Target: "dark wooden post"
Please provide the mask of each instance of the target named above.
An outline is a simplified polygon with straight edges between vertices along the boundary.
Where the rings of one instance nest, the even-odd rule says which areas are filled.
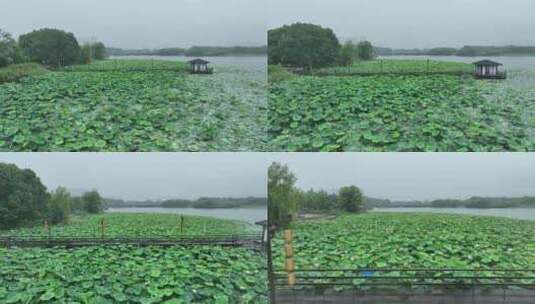
[[[105,220],[103,217],[101,220],[101,238],[104,238],[105,236]]]
[[[270,304],[276,304],[276,295],[275,290],[274,273],[273,267],[272,248],[272,238],[275,231],[275,226],[270,226],[268,222],[267,235],[267,245],[268,279],[268,284],[269,292]]]
[[[182,236],[184,232],[184,217],[182,214],[180,217],[180,232]]]

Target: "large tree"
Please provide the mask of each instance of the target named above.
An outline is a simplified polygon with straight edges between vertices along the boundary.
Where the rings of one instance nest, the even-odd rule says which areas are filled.
[[[268,222],[275,223],[283,222],[284,225],[289,220],[293,219],[298,209],[298,191],[294,186],[297,179],[287,166],[275,162],[270,165],[268,172]]]
[[[339,189],[338,199],[340,207],[345,211],[350,212],[360,212],[364,211],[363,195],[361,191],[358,187],[354,186],[349,186],[347,187],[343,187]]]
[[[48,218],[50,223],[54,224],[61,223],[67,223],[71,212],[71,198],[70,194],[66,188],[62,187],[58,187],[56,190],[51,193],[50,198],[48,205]]]
[[[334,64],[338,61],[338,57],[340,53],[340,45],[338,40],[334,33],[331,29],[312,24],[302,23],[297,23],[290,25],[286,25],[282,27],[274,29],[268,31],[268,59],[270,64],[279,64],[306,68],[309,70]]]
[[[102,60],[106,59],[107,56],[106,52],[106,48],[104,44],[100,42],[98,42],[93,44],[92,45],[92,55],[95,60]]]
[[[97,191],[91,191],[83,194],[81,199],[83,204],[84,211],[88,213],[97,213],[101,212],[103,208],[103,204],[102,199],[100,195]]]
[[[375,55],[374,53],[374,49],[372,45],[369,41],[362,41],[357,44],[358,56],[360,60],[369,60],[373,59]]]
[[[46,187],[42,183],[37,175],[31,169],[20,169],[16,166],[11,164],[0,163],[0,229],[10,228],[40,220],[46,219],[47,205],[49,197]]]
[[[9,33],[4,31],[0,28],[0,67],[4,67],[10,64],[14,63],[16,54],[16,42]]]
[[[80,59],[80,47],[76,39],[72,33],[68,33],[57,29],[45,29],[37,30],[19,37],[19,45],[25,56],[29,58],[30,61],[38,62],[45,65],[55,66],[57,67],[79,63]]]
[[[345,66],[351,66],[358,55],[358,51],[356,46],[350,41],[348,41],[341,47],[339,59],[340,65]]]

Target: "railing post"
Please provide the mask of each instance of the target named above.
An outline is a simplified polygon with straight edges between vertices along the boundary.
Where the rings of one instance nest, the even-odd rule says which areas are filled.
[[[276,304],[276,295],[275,290],[274,273],[273,267],[272,250],[272,238],[273,234],[275,231],[275,226],[271,227],[268,220],[267,235],[267,253],[268,275],[268,284],[269,292],[270,304]]]
[[[101,220],[101,238],[104,238],[105,236],[105,220],[103,217]]]
[[[180,217],[180,232],[182,236],[184,232],[184,217],[182,214]]]
[[[293,246],[292,248],[293,233],[291,229],[286,229],[285,231],[284,229],[285,252],[286,254],[285,269],[287,273],[288,281],[288,285],[292,287],[295,283],[295,264],[293,256]]]

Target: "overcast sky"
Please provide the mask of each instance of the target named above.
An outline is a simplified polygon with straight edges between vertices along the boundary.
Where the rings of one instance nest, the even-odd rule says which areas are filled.
[[[374,45],[400,48],[421,48],[441,46],[484,45],[505,45],[509,44],[528,45],[535,45],[535,1],[529,0],[392,0],[269,0],[268,25],[272,28],[296,22],[311,22],[332,28],[341,40],[354,39],[369,39]]]
[[[79,190],[97,189],[103,196],[135,200],[175,198],[195,199],[201,196],[235,197],[256,196],[266,196],[267,178],[266,170],[269,163],[267,158],[258,153],[0,153],[0,162],[14,163],[20,167],[33,169],[48,189],[54,189],[58,186],[64,186],[70,189]]]
[[[214,45],[221,46],[244,45],[266,45],[266,0],[102,0],[83,1],[79,0],[0,0],[0,27],[16,36],[44,27],[58,28],[74,33],[79,40],[88,41],[93,37],[107,45],[125,48],[136,48],[187,47],[193,45]]]
[[[367,196],[397,200],[427,200],[439,198],[467,198],[471,196],[512,196],[535,195],[535,154],[521,153],[378,153],[295,153],[293,154],[279,154],[274,158],[288,165],[298,179],[298,186],[304,189],[315,188],[329,191],[336,190],[342,186],[358,185]]]

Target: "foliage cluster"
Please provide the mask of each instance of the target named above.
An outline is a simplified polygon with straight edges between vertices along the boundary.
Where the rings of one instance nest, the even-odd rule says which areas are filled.
[[[48,193],[46,188],[41,182],[38,176],[31,169],[21,169],[14,165],[10,164],[0,163],[0,229],[6,229],[24,225],[32,225],[37,222],[47,220],[52,224],[61,223],[66,223],[70,217],[71,211],[93,213],[99,213],[102,209],[102,201],[97,191],[86,192],[81,198],[72,198],[69,193],[65,188],[60,187],[56,190]]]
[[[305,68],[310,71],[314,68],[323,67],[335,64],[338,60],[341,46],[337,38],[331,29],[312,24],[302,23],[297,23],[290,25],[285,25],[279,28],[268,30],[268,60],[270,65],[279,64]]]
[[[262,151],[266,149],[266,85],[261,79],[251,78],[247,72],[222,69],[215,74],[204,77],[191,76],[182,69],[183,65],[167,61],[134,61],[118,61],[127,71],[117,71],[117,61],[98,61],[86,67],[74,67],[68,71],[50,73],[41,76],[24,78],[18,83],[8,83],[0,86],[0,114],[2,121],[0,128],[0,150],[21,151],[219,151]],[[156,65],[168,66],[169,70],[162,69],[138,71],[138,65],[149,67]],[[110,73],[92,72],[93,64],[96,70],[109,69]]]
[[[407,213],[368,213],[364,214],[339,216],[334,220],[309,220],[293,224],[294,234],[293,243],[296,269],[335,269],[380,268],[473,269],[529,269],[535,262],[535,222],[493,217],[435,214]],[[277,235],[274,241],[274,252],[275,264],[279,269],[284,267],[284,251],[282,235]],[[357,288],[363,280],[357,280],[352,282]],[[385,275],[399,275],[399,273],[385,273]]]
[[[73,249],[49,248],[0,249],[3,261],[0,265],[0,303],[97,303],[101,304],[114,303],[165,303],[170,304],[203,303],[228,304],[233,303],[267,303],[265,260],[259,253],[243,248],[227,248],[207,246],[160,248],[162,247],[140,247],[117,246],[108,248],[100,247],[89,247]]]
[[[506,91],[502,88],[505,84],[494,82],[479,82],[473,79],[446,75],[435,75],[426,77],[414,76],[324,77],[304,76],[290,79],[272,84],[269,89],[269,134],[274,150],[296,151],[535,151],[534,131],[535,127],[535,118],[528,113],[535,113],[529,100],[535,95],[532,88],[510,86]]]

